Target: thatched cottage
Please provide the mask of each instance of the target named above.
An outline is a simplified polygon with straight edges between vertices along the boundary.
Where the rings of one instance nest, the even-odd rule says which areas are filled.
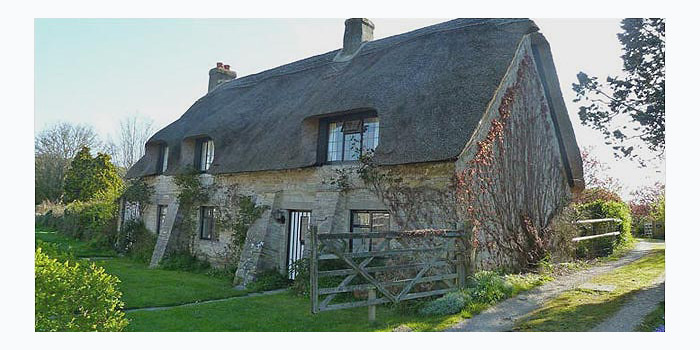
[[[153,265],[169,252],[184,248],[216,265],[235,264],[240,282],[247,283],[259,272],[273,269],[287,274],[292,263],[303,256],[308,225],[317,225],[319,233],[432,228],[470,228],[483,263],[523,263],[510,252],[542,249],[549,224],[575,191],[583,189],[581,157],[566,109],[548,44],[533,21],[526,19],[458,19],[373,41],[373,23],[366,19],[347,19],[342,48],[238,79],[230,67],[220,64],[209,72],[209,92],[194,103],[180,118],[158,132],[146,143],[146,154],[127,173],[128,178],[142,178],[154,188],[153,201],[138,214],[149,229],[159,235],[152,261]],[[183,187],[174,180],[194,171],[193,177],[209,194],[184,206],[178,199]],[[353,249],[370,249],[371,242],[355,242]]]

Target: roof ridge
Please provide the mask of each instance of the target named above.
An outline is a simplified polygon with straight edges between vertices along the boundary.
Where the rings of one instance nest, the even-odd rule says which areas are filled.
[[[357,56],[361,56],[391,48],[402,43],[417,39],[432,34],[456,30],[468,27],[490,24],[500,25],[504,25],[521,22],[530,21],[529,19],[523,18],[500,19],[486,18],[481,19],[467,18],[459,18],[442,22],[410,31],[367,42],[363,46]],[[331,60],[341,48],[324,53],[312,56],[285,64],[223,83],[211,93],[218,92],[230,89],[248,87],[267,79],[285,75],[292,74],[337,63]],[[327,55],[330,59],[325,62],[319,62]],[[301,65],[296,70],[291,66],[296,65]]]

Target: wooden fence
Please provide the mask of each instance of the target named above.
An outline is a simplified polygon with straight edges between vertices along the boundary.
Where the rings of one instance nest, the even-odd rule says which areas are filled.
[[[575,222],[576,224],[584,227],[586,231],[590,232],[592,234],[573,238],[572,241],[575,242],[604,237],[620,235],[618,227],[621,220],[616,218],[605,218],[603,219],[598,219],[580,220]]]
[[[312,312],[317,313],[323,311],[368,306],[370,322],[374,319],[375,305],[444,294],[458,289],[464,286],[466,276],[464,260],[464,249],[460,249],[465,233],[445,230],[425,230],[401,232],[318,234],[316,227],[311,227],[310,269]],[[345,296],[341,302],[332,303],[340,294]]]

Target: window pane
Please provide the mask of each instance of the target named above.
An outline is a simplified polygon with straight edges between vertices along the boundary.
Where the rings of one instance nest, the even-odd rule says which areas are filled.
[[[368,118],[364,120],[363,143],[363,151],[370,150],[374,150],[378,144],[379,134],[379,123],[378,118]]]
[[[213,162],[214,152],[214,144],[213,140],[208,140],[207,143],[207,154],[206,169],[208,170],[210,166]]]
[[[164,146],[163,149],[163,158],[161,172],[165,172],[167,170],[168,162],[168,156],[169,150],[168,146]]]
[[[361,134],[357,133],[353,134],[344,134],[344,143],[343,156],[343,160],[355,160],[359,159],[360,154],[361,138]]]
[[[334,122],[329,124],[328,135],[328,148],[327,161],[342,161],[342,133],[341,129],[342,127],[342,123],[336,123]]]
[[[372,215],[372,232],[384,232],[389,231],[389,214],[381,212],[373,212]]]
[[[367,212],[352,212],[353,216],[352,220],[353,226],[369,226],[370,224],[370,214]],[[354,231],[353,229],[353,232],[366,232],[364,231]]]

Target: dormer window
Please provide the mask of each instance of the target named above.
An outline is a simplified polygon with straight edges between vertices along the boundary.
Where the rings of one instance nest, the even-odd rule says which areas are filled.
[[[210,167],[212,163],[214,155],[214,144],[212,138],[200,138],[196,140],[195,168],[201,172],[206,172]]]
[[[159,154],[157,170],[158,170],[158,174],[162,174],[167,170],[168,164],[168,159],[169,149],[167,145],[168,144],[160,144],[159,147]]]
[[[365,116],[349,119],[332,120],[328,122],[328,126],[327,133],[328,137],[326,162],[354,161],[359,159],[361,155],[374,150],[378,144],[379,138],[379,119],[375,116]]]

